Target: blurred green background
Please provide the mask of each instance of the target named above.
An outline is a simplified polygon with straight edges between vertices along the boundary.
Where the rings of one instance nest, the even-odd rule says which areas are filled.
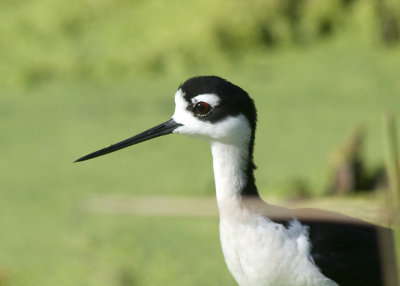
[[[398,114],[400,105],[400,3],[394,0],[360,0],[206,1],[50,0],[1,0],[0,7],[0,286],[9,285],[234,285],[233,281],[225,266],[219,244],[218,217],[212,214],[204,217],[179,216],[133,215],[111,204],[111,212],[104,211],[115,198],[158,197],[214,198],[214,190],[210,151],[207,143],[180,136],[168,136],[84,163],[71,164],[78,157],[125,138],[168,119],[174,110],[173,95],[180,83],[194,75],[217,74],[246,89],[255,100],[259,115],[255,152],[257,184],[265,199],[282,200],[305,195],[320,198],[326,195],[332,156],[360,123],[368,133],[363,151],[369,166],[382,165],[384,156],[382,141],[382,114],[389,109]],[[382,198],[376,193],[346,198],[374,205]],[[93,201],[101,206],[92,208]],[[327,197],[328,202],[338,198]]]

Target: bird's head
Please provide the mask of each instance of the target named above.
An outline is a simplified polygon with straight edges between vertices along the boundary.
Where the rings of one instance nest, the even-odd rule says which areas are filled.
[[[76,162],[83,161],[113,152],[118,150],[153,138],[172,133],[184,134],[197,136],[212,141],[217,141],[229,144],[246,144],[252,146],[254,139],[254,134],[256,126],[256,110],[253,101],[243,89],[219,77],[213,76],[201,76],[190,78],[180,86],[175,94],[175,111],[171,119],[161,124],[132,137],[103,149],[97,151],[80,158]]]

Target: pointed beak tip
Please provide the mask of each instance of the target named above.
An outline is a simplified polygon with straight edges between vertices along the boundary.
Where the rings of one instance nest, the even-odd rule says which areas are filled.
[[[176,122],[172,119],[167,121],[132,137],[115,144],[113,144],[107,147],[94,152],[84,156],[74,161],[75,163],[88,160],[97,157],[119,150],[138,143],[146,141],[150,139],[165,135],[172,133],[178,127],[183,125]]]
[[[81,162],[85,160],[84,157],[80,157],[82,158],[79,158],[72,162],[75,163]]]

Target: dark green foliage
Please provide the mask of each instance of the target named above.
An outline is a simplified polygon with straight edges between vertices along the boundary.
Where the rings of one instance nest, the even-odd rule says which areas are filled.
[[[309,44],[331,36],[340,37],[345,35],[367,44],[376,43],[398,43],[400,35],[399,4],[393,0],[321,0],[244,1],[234,0],[189,2],[181,0],[174,0],[166,2],[146,1],[39,0],[21,1],[1,1],[0,6],[0,74],[0,83],[9,85],[32,84],[57,80],[107,80],[127,78],[141,74],[179,73],[235,63],[240,56],[259,50]]]

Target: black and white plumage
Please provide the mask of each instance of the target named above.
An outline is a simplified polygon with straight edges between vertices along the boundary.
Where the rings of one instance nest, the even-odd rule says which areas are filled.
[[[179,87],[175,95],[175,113],[170,120],[133,137],[90,154],[77,160],[82,161],[106,154],[146,140],[171,133],[186,134],[204,138],[210,142],[211,146],[218,207],[220,215],[220,237],[222,248],[227,266],[239,285],[302,286],[314,285],[319,286],[331,285],[352,286],[359,286],[397,285],[396,262],[393,250],[393,235],[391,230],[342,215],[320,210],[306,209],[292,210],[270,205],[261,200],[255,184],[253,154],[256,125],[256,110],[253,101],[243,89],[221,78],[214,76],[202,76],[189,79]]]

